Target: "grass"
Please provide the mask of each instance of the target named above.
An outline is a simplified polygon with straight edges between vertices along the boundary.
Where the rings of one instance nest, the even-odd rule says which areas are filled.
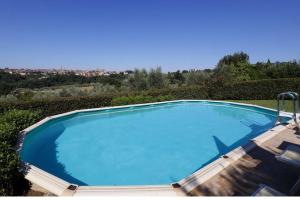
[[[265,107],[271,108],[277,110],[277,100],[229,100],[227,101],[236,102],[248,104],[253,104]],[[290,101],[286,101],[285,106],[285,111],[292,112],[292,102]]]

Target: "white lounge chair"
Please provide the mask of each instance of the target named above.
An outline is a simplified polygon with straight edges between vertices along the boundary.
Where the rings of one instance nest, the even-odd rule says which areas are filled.
[[[280,155],[276,156],[276,159],[282,162],[289,164],[293,166],[298,167],[300,168],[300,146],[292,145],[288,145],[287,147]]]

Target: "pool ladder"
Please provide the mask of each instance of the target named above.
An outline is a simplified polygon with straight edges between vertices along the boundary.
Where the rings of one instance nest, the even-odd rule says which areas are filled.
[[[285,106],[285,102],[286,98],[291,99],[293,104],[292,103],[293,111],[292,118],[294,121],[297,127],[299,128],[299,125],[297,119],[297,114],[299,110],[299,97],[298,93],[289,91],[290,92],[286,92],[280,93],[277,97],[277,118],[275,124],[275,125],[280,124],[284,121],[282,121],[282,116],[280,116],[280,111],[283,110],[284,106]]]

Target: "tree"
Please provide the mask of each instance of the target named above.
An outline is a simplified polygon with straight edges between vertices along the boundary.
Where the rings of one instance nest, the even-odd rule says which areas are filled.
[[[140,69],[135,69],[133,73],[133,75],[131,75],[128,81],[128,83],[131,89],[138,90],[146,90],[148,88],[147,81],[147,77],[148,75],[146,70],[145,69],[139,70]]]
[[[217,65],[216,71],[217,70],[219,70],[217,69],[225,66],[233,65],[236,65],[240,63],[250,64],[249,63],[249,58],[248,54],[247,54],[243,52],[238,52],[231,55],[227,55],[222,58],[223,59],[220,59]]]
[[[187,78],[187,85],[198,85],[198,86],[202,85],[202,86],[206,85],[207,81],[209,80],[211,75],[210,74],[210,73],[203,71],[198,70],[200,71],[198,71],[192,70],[188,73]]]
[[[168,74],[168,78],[171,84],[176,84],[180,86],[185,83],[185,78],[182,73],[178,70],[175,72],[169,72]]]
[[[164,81],[163,74],[160,67],[155,68],[157,69],[151,69],[149,73],[148,78],[149,87],[152,88],[163,88],[164,86]]]
[[[218,63],[217,66],[214,71],[214,78],[225,83],[229,83],[237,81],[244,81],[251,80],[250,73],[250,68],[249,57],[246,53],[242,52],[237,52],[239,53],[235,53],[232,55],[227,55],[222,58]]]

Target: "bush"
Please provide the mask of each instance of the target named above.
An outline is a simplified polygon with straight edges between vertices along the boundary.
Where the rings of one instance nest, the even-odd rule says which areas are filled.
[[[15,95],[7,94],[9,95],[4,95],[0,96],[0,102],[14,102],[18,101],[17,97],[13,96]]]
[[[40,118],[39,114],[34,112],[21,110],[12,110],[10,111],[5,113],[1,115],[0,120],[0,141],[4,141],[8,142],[11,146],[14,146],[17,140],[18,134],[20,131],[26,128],[40,119]]]
[[[14,150],[12,150],[9,144],[2,141],[1,143],[0,141],[0,150],[1,148],[0,155],[0,196],[13,196],[11,195],[18,196],[23,195],[27,193],[30,188],[30,183],[25,179],[23,174],[21,173],[20,172],[20,162],[18,157]]]
[[[7,123],[2,123],[1,121],[0,126],[0,142],[3,142],[4,141],[13,146],[17,140],[18,135],[16,134],[15,133],[16,129],[15,125]]]
[[[24,175],[20,172],[21,170],[19,158],[14,149],[17,142],[19,132],[25,128],[31,125],[40,119],[39,114],[29,111],[16,110],[12,110],[2,114],[0,117],[0,179],[0,196],[15,195],[24,195],[28,191],[30,187],[30,183],[24,179]]]
[[[0,120],[0,124],[9,124],[11,129],[13,127],[15,130],[15,132],[19,132],[24,129],[28,127],[29,125],[33,124],[40,119],[39,113],[26,110],[16,110],[14,109],[1,115]]]

